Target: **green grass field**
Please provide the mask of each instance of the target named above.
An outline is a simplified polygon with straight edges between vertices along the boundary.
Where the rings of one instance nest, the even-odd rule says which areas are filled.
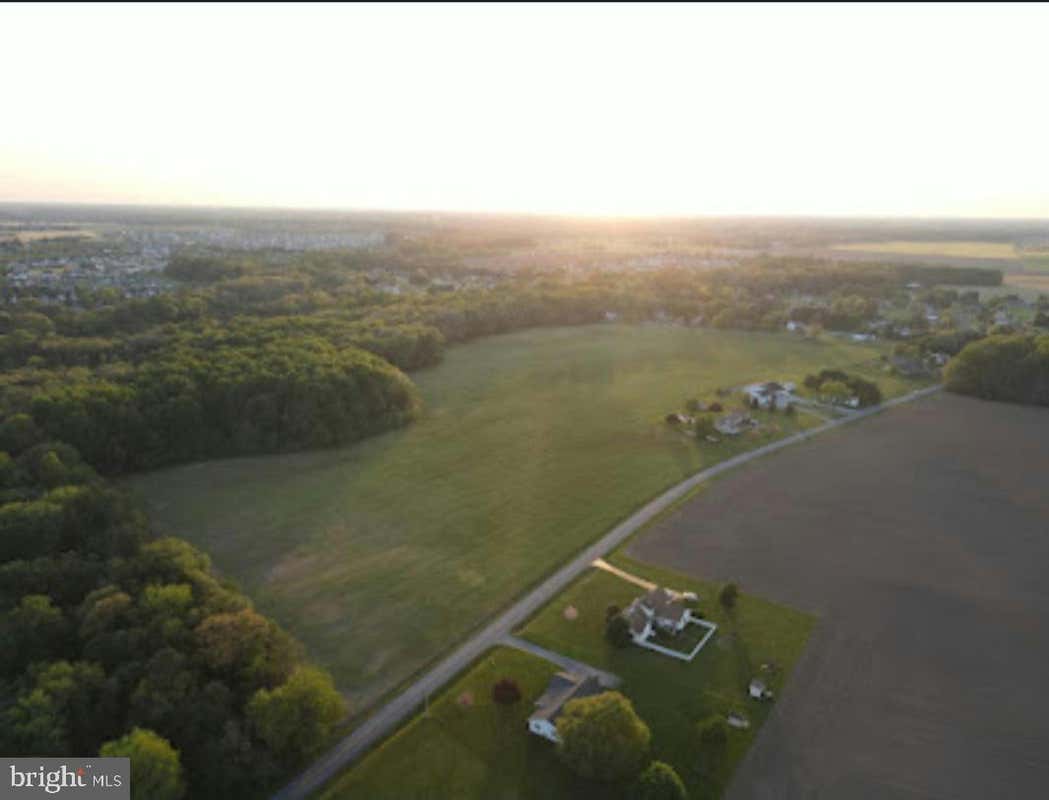
[[[1008,243],[976,241],[887,241],[883,242],[862,242],[837,245],[831,249],[876,253],[884,253],[921,256],[945,256],[978,259],[982,258],[1003,259],[1017,259],[1018,255],[1013,245]]]
[[[577,783],[556,759],[548,743],[526,733],[526,722],[536,698],[540,695],[557,667],[535,656],[506,648],[497,648],[489,652],[468,671],[431,700],[428,713],[419,715],[337,780],[320,796],[324,800],[340,798],[367,798],[371,800],[419,800],[441,798],[499,798],[503,800],[564,797],[564,787]],[[516,680],[522,691],[522,701],[510,707],[499,706],[491,700],[492,685],[506,675]]]
[[[720,797],[772,706],[748,699],[746,686],[764,662],[775,663],[779,671],[765,679],[776,691],[783,686],[807,639],[813,619],[803,614],[742,594],[734,611],[728,614],[715,602],[717,587],[616,556],[617,566],[678,589],[697,591],[703,614],[720,626],[719,631],[692,663],[679,662],[632,646],[620,651],[608,645],[603,636],[605,611],[609,603],[624,606],[642,590],[598,569],[589,571],[524,627],[523,635],[543,645],[618,674],[625,681],[621,688],[653,732],[652,757],[671,763],[687,784],[691,800]],[[355,797],[382,798],[456,798],[460,800],[486,800],[490,798],[618,798],[624,789],[581,782],[557,761],[552,745],[525,732],[525,722],[535,699],[556,667],[532,656],[502,649],[491,652],[432,703],[429,716],[419,716],[331,785],[323,797],[332,800]],[[696,730],[699,720],[733,711],[743,711],[753,724],[748,731],[730,730],[729,745],[723,758],[714,760],[699,747]],[[509,675],[523,687],[523,702],[510,709],[498,707],[488,697],[495,680]],[[467,706],[460,701],[464,693],[471,693],[475,705]],[[566,619],[564,609],[572,605],[579,617]]]
[[[310,656],[329,669],[360,711],[415,672],[528,587],[659,492],[699,470],[744,449],[819,421],[807,415],[777,416],[756,435],[712,444],[690,440],[661,421],[666,412],[681,409],[685,398],[763,378],[796,380],[824,366],[847,367],[876,358],[882,349],[831,338],[814,342],[791,336],[650,326],[590,326],[526,331],[452,348],[443,364],[415,375],[428,409],[414,425],[340,450],[208,462],[135,476],[129,484],[145,498],[157,532],[182,535],[211,555],[216,565],[307,645]],[[908,389],[906,382],[884,379],[889,396]]]

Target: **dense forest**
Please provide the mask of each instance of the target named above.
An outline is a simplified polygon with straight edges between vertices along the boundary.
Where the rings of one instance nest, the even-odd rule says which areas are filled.
[[[80,459],[75,449],[59,442],[41,441],[31,419],[17,414],[3,423],[0,473],[5,501],[0,509],[0,748],[3,753],[48,756],[97,753],[107,745],[111,754],[126,754],[124,747],[150,736],[168,744],[151,750],[182,778],[167,797],[219,798],[256,796],[318,751],[345,710],[328,676],[305,663],[299,645],[276,624],[254,612],[248,599],[213,575],[207,557],[179,539],[151,539],[143,514]]]

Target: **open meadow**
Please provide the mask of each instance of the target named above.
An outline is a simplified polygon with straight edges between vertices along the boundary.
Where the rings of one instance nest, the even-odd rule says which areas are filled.
[[[440,366],[414,374],[427,406],[416,424],[343,449],[199,463],[135,476],[128,483],[143,496],[157,531],[183,536],[209,553],[218,567],[306,644],[309,654],[330,670],[359,712],[415,672],[528,587],[656,494],[695,472],[736,453],[821,421],[807,414],[763,416],[761,429],[717,444],[696,441],[662,422],[665,413],[682,409],[685,397],[712,397],[715,389],[765,379],[799,380],[822,367],[865,365],[874,378],[882,347],[845,341],[662,326],[599,325],[524,331],[452,348]],[[902,379],[878,378],[888,397],[911,388]]]
[[[832,249],[836,250],[923,256],[950,256],[969,259],[1018,259],[1018,253],[1011,243],[979,241],[946,241],[905,241],[859,242],[837,245]]]

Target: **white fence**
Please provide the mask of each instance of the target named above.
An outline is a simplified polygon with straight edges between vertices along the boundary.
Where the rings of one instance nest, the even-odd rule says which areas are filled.
[[[703,637],[696,645],[691,652],[687,653],[657,645],[647,640],[641,641],[635,641],[639,646],[647,648],[680,660],[691,662],[702,649],[717,630],[717,625],[702,619],[691,618],[688,622],[707,628],[707,632]]]

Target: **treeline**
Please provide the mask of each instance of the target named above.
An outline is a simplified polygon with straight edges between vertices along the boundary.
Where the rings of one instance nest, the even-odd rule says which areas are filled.
[[[163,789],[149,784],[153,798],[257,798],[321,750],[346,709],[329,676],[305,663],[300,646],[275,623],[254,611],[249,600],[213,574],[207,557],[179,539],[149,540],[147,520],[128,498],[99,479],[71,446],[54,442],[36,442],[31,420],[11,417],[0,428],[0,485],[0,752],[13,756],[114,755],[133,755],[136,773],[166,775]]]
[[[651,319],[654,314],[720,328],[779,330],[791,319],[835,330],[865,330],[877,316],[880,301],[906,301],[901,266],[822,262],[805,259],[760,259],[737,268],[701,272],[680,268],[624,273],[601,272],[580,276],[541,273],[464,282],[453,290],[430,291],[433,274],[404,255],[381,253],[186,253],[173,260],[170,270],[191,284],[175,294],[79,309],[41,305],[0,313],[0,412],[29,414],[43,437],[69,442],[98,470],[112,474],[193,459],[339,445],[404,423],[414,416],[420,401],[412,383],[400,372],[437,364],[447,345],[523,328],[596,322],[612,311],[623,321]],[[377,260],[392,256],[423,289],[402,294],[379,291],[372,273]],[[955,278],[954,268],[933,268],[936,279]],[[942,299],[932,288],[923,294],[931,304]]]
[[[949,362],[945,371],[945,385],[951,391],[992,400],[1049,406],[1049,334],[1021,335],[994,335],[968,344]]]
[[[995,286],[1001,285],[1003,281],[1002,271],[994,268],[983,268],[940,265],[895,265],[899,278],[906,282],[918,282],[925,286],[940,284]]]
[[[337,347],[320,337],[273,338],[265,341],[238,340],[225,330],[219,340],[209,342],[205,333],[169,344],[137,363],[113,362],[96,369],[41,370],[26,368],[4,375],[0,395],[7,419],[25,419],[32,423],[31,434],[41,440],[56,440],[72,444],[93,467],[106,474],[116,474],[188,460],[335,446],[405,424],[421,405],[414,384],[400,371],[382,359],[353,347]]]

